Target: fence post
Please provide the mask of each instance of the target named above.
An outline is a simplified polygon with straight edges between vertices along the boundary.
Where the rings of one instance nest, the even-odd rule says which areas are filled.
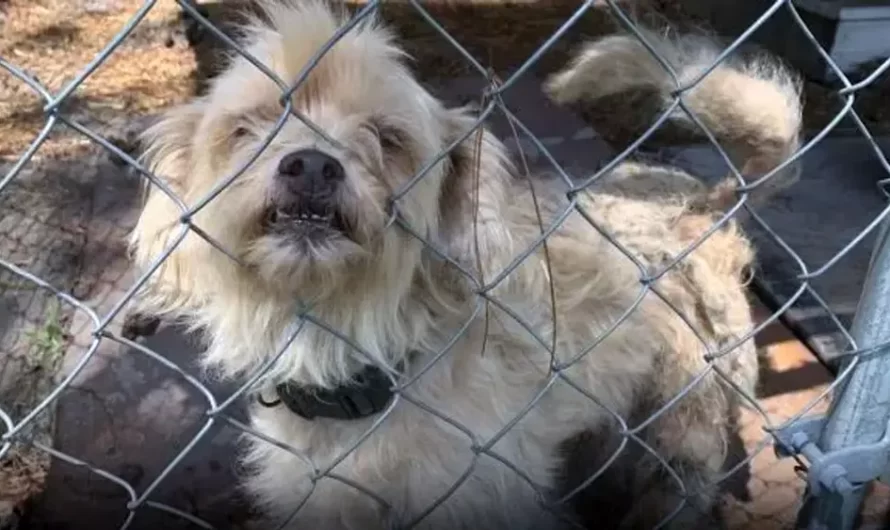
[[[847,379],[838,386],[823,428],[818,445],[825,454],[866,444],[875,444],[883,439],[890,419],[890,345],[880,346],[890,342],[890,220],[885,220],[878,236],[853,322],[851,333],[859,350],[879,348],[860,360]],[[823,487],[815,496],[809,490],[798,517],[797,528],[809,530],[853,530],[868,484],[853,484],[839,493]],[[841,371],[852,362],[851,358],[842,363]],[[884,474],[886,469],[875,470],[875,475]]]

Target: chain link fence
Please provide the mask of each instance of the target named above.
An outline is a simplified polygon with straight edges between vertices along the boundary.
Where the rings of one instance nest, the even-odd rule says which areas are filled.
[[[3,276],[33,291],[47,292],[52,300],[90,320],[91,338],[54,387],[43,390],[37,404],[26,411],[0,407],[3,430],[0,457],[7,459],[21,447],[35,448],[42,454],[84,469],[126,493],[127,516],[120,528],[127,528],[140,510],[157,509],[206,529],[212,526],[194,513],[151,499],[158,488],[191,453],[199,454],[214,426],[224,425],[263,440],[304,459],[302,452],[251,428],[230,412],[286,350],[282,350],[235,390],[224,395],[212,391],[202,380],[161,353],[113,331],[111,325],[175,246],[171,247],[116,300],[110,310],[101,312],[38,270],[34,270],[13,256],[0,255]],[[857,246],[878,234],[875,256],[852,328],[848,332],[836,317],[833,322],[846,338],[846,351],[836,378],[827,389],[778,425],[761,409],[755,396],[740,397],[758,413],[767,429],[759,448],[766,452],[771,444],[797,460],[809,488],[799,523],[805,528],[852,528],[864,487],[884,473],[890,448],[888,426],[890,403],[886,350],[890,332],[890,265],[885,232],[880,229],[890,211],[889,206],[826,263],[808,266],[746,200],[749,193],[819,144],[844,118],[852,120],[890,178],[890,164],[854,108],[857,94],[890,69],[890,57],[861,81],[850,80],[835,64],[804,23],[793,1],[778,0],[720,55],[719,61],[733,54],[764,22],[781,10],[788,11],[843,84],[836,94],[844,109],[790,159],[741,193],[738,204],[698,241],[673,259],[665,271],[653,276],[640,265],[641,295],[662,296],[655,280],[685,258],[718,228],[742,211],[798,265],[795,294],[735,344],[749,340],[778,319],[802,296],[812,296],[828,314],[832,311],[812,285]],[[102,469],[76,455],[59,451],[50,441],[29,436],[30,428],[48,414],[94,358],[102,343],[110,341],[125,345],[180,377],[206,400],[200,429],[145,487],[138,488],[130,478]],[[500,80],[484,63],[472,55],[436,19],[420,0],[408,1],[419,17],[457,50],[488,87],[478,98],[482,104],[476,128],[497,113],[507,117],[515,131],[544,155],[572,190],[582,189],[630,157],[642,143],[661,127],[671,111],[683,105],[679,97],[712,71],[716,63],[690,86],[680,87],[675,103],[635,142],[595,174],[577,183],[548,153],[548,147],[506,105],[502,97],[590,10],[604,2],[622,24],[652,50],[622,6],[612,0],[584,2],[511,76]],[[39,134],[0,180],[0,197],[13,184],[54,130],[67,127],[112,154],[153,185],[168,191],[162,176],[152,174],[125,150],[66,112],[66,103],[77,94],[79,87],[121,47],[158,2],[147,0],[113,39],[62,89],[53,93],[37,79],[15,64],[15,57],[0,57],[0,67],[42,99],[45,122]],[[355,11],[350,22],[321,49],[293,84],[280,79],[205,17],[201,10],[188,0],[177,0],[183,10],[231,51],[245,57],[277,83],[286,102],[275,130],[264,140],[267,147],[290,116],[303,120],[287,99],[342,35],[381,8],[381,0],[371,0]],[[522,476],[521,464],[503,460],[492,447],[538,402],[548,387],[558,381],[574,384],[559,370],[553,370],[545,388],[523,408],[522,414],[488,440],[477,440],[477,435],[421,402],[413,402],[464,432],[476,455],[493,458]],[[176,245],[190,232],[229,254],[192,222],[194,215],[240,177],[244,169],[223,179],[211,194],[189,209],[180,200],[182,227]],[[313,481],[323,478],[339,481],[387,507],[387,501],[363,484],[352,483],[334,470],[345,454],[319,468],[316,462],[307,463],[317,471]],[[691,377],[686,389],[656,413],[675,405],[706,375],[715,371],[712,362],[704,372]],[[809,415],[817,403],[833,392],[832,412],[824,418]],[[379,426],[400,400],[410,400],[409,385],[397,387],[395,401],[373,426]],[[479,303],[499,304],[488,292],[510,269],[478,290]],[[350,339],[307,312],[298,319],[324,328],[346,342]],[[625,440],[645,445],[623,418]],[[752,453],[722,477],[726,480],[756,456]],[[513,268],[546,240],[546,233],[513,264]],[[674,477],[680,478],[652,447],[646,447]],[[472,473],[472,467],[438,502],[442,502]],[[420,180],[436,160],[417,173],[412,183]],[[727,352],[711,352],[706,340],[699,339],[713,357]],[[610,238],[625,256],[634,254]],[[663,524],[682,509],[682,501]],[[589,483],[601,474],[602,468],[584,482]],[[678,489],[686,493],[688,487],[680,482]],[[307,122],[322,137],[325,132]],[[435,356],[442,363],[447,351]],[[874,183],[883,189],[887,180]],[[475,128],[464,137],[472,138]]]

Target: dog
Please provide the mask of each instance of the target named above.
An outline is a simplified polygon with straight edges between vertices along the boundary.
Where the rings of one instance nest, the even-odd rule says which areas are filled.
[[[727,57],[710,71],[720,58],[722,48],[704,35],[673,35],[669,29],[660,33],[638,26],[637,35],[611,35],[587,44],[565,69],[549,77],[544,90],[560,105],[575,105],[633,91],[648,91],[673,123],[704,136],[702,126],[721,144],[737,171],[711,188],[679,168],[631,161],[620,164],[590,188],[595,201],[588,213],[596,223],[644,264],[664,273],[656,282],[660,293],[697,330],[700,337],[723,351],[736,344],[734,354],[715,363],[732,392],[704,380],[680,407],[648,425],[653,446],[658,446],[660,454],[686,470],[686,482],[698,485],[687,509],[679,510],[672,528],[719,528],[719,514],[709,513],[721,476],[701,455],[725,455],[725,446],[718,451],[711,433],[720,432],[722,445],[730,434],[738,405],[750,404],[740,396],[754,397],[758,374],[757,353],[752,340],[738,341],[751,334],[754,325],[744,286],[752,276],[753,249],[735,221],[746,213],[742,209],[721,229],[708,233],[736,203],[739,184],[750,186],[745,198],[748,205],[760,205],[800,180],[800,166],[792,157],[799,150],[802,119],[801,78],[775,58],[763,53]],[[602,474],[601,487],[581,494],[578,505],[588,516],[588,527],[652,527],[660,523],[669,506],[678,504],[676,490],[651,452],[639,449],[626,452]],[[666,402],[700,366],[698,358],[686,355],[664,357],[661,379],[655,385],[662,393],[638,421],[643,422],[657,404]],[[620,440],[613,431],[587,437],[581,445],[582,475],[599,468]],[[690,439],[711,440],[703,445],[670,438],[689,428],[702,430]],[[673,102],[683,86],[684,102],[695,118]],[[705,242],[682,260],[674,260],[707,236]],[[629,490],[621,495],[602,495],[602,489]],[[725,402],[725,413],[707,407]],[[757,179],[768,172],[771,176],[761,183]]]
[[[607,463],[615,433],[633,450],[662,455],[647,471],[606,473],[586,488],[598,501],[630,495],[635,504],[616,517],[616,527],[641,528],[670,520],[671,527],[686,528],[710,509],[725,450],[727,415],[733,385],[751,390],[756,381],[756,353],[744,334],[752,329],[743,276],[753,257],[750,244],[733,221],[726,224],[659,280],[640,282],[698,238],[720,215],[712,190],[679,171],[628,164],[615,169],[600,192],[568,191],[519,179],[503,145],[467,108],[447,108],[418,84],[393,36],[372,17],[355,24],[318,59],[315,54],[345,26],[346,14],[318,0],[264,2],[262,14],[243,28],[243,48],[288,85],[315,63],[282,108],[282,85],[237,54],[201,97],[169,111],[145,133],[145,164],[164,186],[150,186],[130,243],[135,264],[151,273],[134,309],[138,314],[184,323],[205,336],[204,366],[222,378],[256,378],[246,444],[244,486],[271,521],[292,528],[556,528],[579,523],[577,512],[559,497],[587,481],[564,484],[560,476],[566,441],[586,432],[598,437],[597,466]],[[715,69],[729,80],[690,91],[686,104],[735,143],[734,130],[752,134],[734,146],[743,161],[768,162],[756,142],[772,140],[770,125],[759,122],[751,99],[726,97],[746,83],[763,85],[762,97],[788,102],[782,113],[800,112],[788,95],[793,87],[755,71],[728,66]],[[619,59],[636,71],[611,87],[655,80],[628,40],[591,61],[588,53],[547,86],[558,101],[596,97],[597,82],[587,75]],[[594,228],[595,223],[615,232],[621,249]],[[737,348],[708,362],[705,355],[736,344]],[[680,392],[686,397],[665,407]]]
[[[800,180],[800,165],[791,158],[799,149],[802,118],[800,77],[774,58],[763,53],[729,57],[702,78],[711,66],[717,64],[721,50],[715,42],[701,35],[675,35],[637,28],[638,35],[612,35],[587,44],[563,70],[549,77],[544,90],[560,105],[574,105],[632,91],[647,91],[657,99],[673,124],[695,131],[703,125],[724,148],[738,174],[731,173],[712,188],[678,168],[632,161],[622,163],[589,188],[593,203],[587,215],[652,271],[666,271],[655,283],[660,293],[715,350],[736,346],[732,354],[714,364],[733,389],[706,379],[677,407],[649,425],[651,439],[661,455],[686,471],[685,482],[697,485],[688,490],[699,492],[672,522],[678,528],[719,528],[719,514],[709,513],[722,477],[711,457],[725,458],[725,446],[738,406],[750,404],[740,396],[754,397],[758,374],[757,353],[753,340],[738,342],[755,328],[744,287],[752,274],[754,251],[736,221],[746,213],[742,209],[723,228],[707,234],[737,202],[739,184],[751,186],[745,197],[748,205],[760,205]],[[676,488],[652,453],[639,449],[625,452],[601,477],[601,488],[582,493],[578,505],[588,516],[588,527],[655,527],[678,500]],[[700,358],[684,354],[681,346],[662,360],[661,377],[655,386],[661,394],[638,421],[676,394],[691,374],[701,370]],[[620,442],[615,429],[587,437],[581,445],[582,475],[598,468]],[[696,119],[672,103],[680,87],[686,87],[684,102]],[[685,441],[673,437],[689,428],[699,432]],[[706,237],[705,242],[679,262],[674,259]],[[631,490],[622,495],[603,495],[601,489]],[[757,179],[768,172],[772,175],[761,183]]]

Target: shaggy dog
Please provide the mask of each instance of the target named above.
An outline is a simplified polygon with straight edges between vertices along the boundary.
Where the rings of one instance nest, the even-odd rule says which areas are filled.
[[[658,278],[653,284],[662,298],[682,316],[698,339],[706,341],[711,352],[719,352],[714,367],[721,377],[702,379],[691,393],[650,423],[645,420],[678,393],[703,366],[700,345],[687,343],[688,333],[680,333],[671,347],[657,360],[656,377],[650,397],[639,401],[631,424],[646,424],[642,436],[678,471],[686,485],[687,505],[672,518],[671,528],[714,528],[720,526],[710,511],[721,475],[718,463],[727,465],[725,446],[741,396],[754,397],[758,368],[754,340],[738,341],[751,333],[754,326],[744,287],[754,255],[749,243],[734,220],[709,234],[736,201],[737,177],[731,174],[711,188],[680,169],[625,161],[589,188],[587,216]],[[682,99],[699,123],[678,107],[669,114],[673,123],[694,131],[703,125],[718,141],[750,189],[747,204],[759,204],[798,181],[800,166],[794,162],[780,166],[798,150],[801,115],[800,79],[773,58],[763,54],[728,58],[702,78],[698,79],[718,59],[721,50],[705,37],[693,35],[671,37],[638,28],[640,34],[675,73],[673,77],[636,36],[613,35],[588,44],[566,69],[549,78],[544,89],[559,104],[592,102],[605,96],[643,90],[658,97],[665,112],[670,110],[678,87],[691,87]],[[588,527],[617,528],[654,528],[680,501],[675,479],[667,478],[662,462],[649,451],[630,446],[575,503]],[[617,428],[586,437],[574,456],[581,475],[570,467],[569,487],[601,466],[621,441]],[[681,260],[676,260],[703,238],[704,242]],[[773,173],[767,180],[757,182],[765,173]]]
[[[742,274],[752,258],[749,244],[733,222],[721,227],[667,274],[643,283],[640,277],[657,273],[719,218],[709,190],[681,172],[630,164],[618,167],[595,194],[545,185],[532,194],[528,182],[517,179],[502,144],[485,129],[473,130],[476,119],[468,110],[446,108],[417,84],[389,32],[367,19],[348,31],[317,62],[287,102],[325,133],[324,137],[282,108],[282,87],[248,60],[236,54],[205,95],[170,112],[146,133],[148,166],[169,188],[151,187],[132,239],[135,262],[144,269],[175,247],[148,279],[137,313],[182,321],[206,333],[205,364],[227,378],[265,373],[252,390],[260,398],[250,411],[250,427],[283,447],[249,434],[246,487],[270,517],[296,528],[553,528],[572,522],[573,512],[557,501],[562,492],[560,477],[563,444],[578,433],[611,433],[627,440],[627,449],[652,455],[646,468],[622,474],[609,471],[587,488],[599,498],[633,499],[623,514],[601,513],[626,527],[645,528],[673,515],[671,525],[688,529],[710,507],[723,459],[732,383],[751,393],[756,377],[756,357],[750,340],[709,364],[706,353],[724,352],[752,328]],[[776,71],[727,65],[719,67],[684,99],[746,167],[770,165],[796,145],[799,113],[794,84]],[[344,17],[318,1],[265,4],[265,15],[244,28],[244,49],[289,85],[344,24]],[[567,102],[643,83],[673,90],[647,53],[631,39],[619,37],[593,44],[548,86],[556,99]],[[687,62],[673,42],[660,38],[658,44],[688,78],[709,52]],[[613,234],[627,254],[594,228],[593,223]],[[203,205],[203,200],[235,173],[240,175]],[[610,463],[604,445],[598,463]],[[201,206],[190,218],[181,210]]]

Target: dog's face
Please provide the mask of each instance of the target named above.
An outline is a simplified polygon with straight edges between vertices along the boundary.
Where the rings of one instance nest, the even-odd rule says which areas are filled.
[[[432,167],[416,183],[411,179],[472,126],[474,120],[461,111],[446,109],[417,82],[403,63],[403,55],[384,30],[368,22],[351,29],[322,56],[290,97],[290,107],[314,126],[308,125],[282,107],[282,87],[244,57],[234,54],[230,65],[214,82],[206,95],[170,113],[147,134],[147,157],[152,168],[190,208],[197,205],[231,175],[240,174],[193,217],[196,225],[230,256],[192,235],[170,256],[180,287],[195,289],[202,282],[210,289],[227,289],[220,285],[250,274],[274,292],[314,299],[371,283],[398,291],[410,279],[420,255],[421,241],[392,224],[396,214],[416,235],[429,240],[456,239],[455,231],[446,226],[453,213],[442,209],[461,210],[470,195],[462,183],[472,159],[473,137]],[[245,50],[287,84],[295,82],[316,54],[333,36],[342,23],[319,3],[270,7],[266,16],[271,23],[257,23],[246,32]],[[135,234],[136,258],[160,254],[161,247],[149,241],[168,241],[178,215],[169,199],[156,190],[151,193]],[[392,203],[393,195],[408,189]],[[216,287],[208,284],[215,274]],[[486,135],[486,146],[494,141]]]
[[[388,225],[394,212],[388,201],[427,162],[444,149],[452,131],[447,130],[448,112],[423,90],[402,65],[400,54],[379,31],[361,28],[337,43],[309,74],[291,98],[294,109],[332,140],[328,141],[295,116],[288,116],[282,128],[256,161],[234,185],[233,189],[212,206],[215,216],[235,216],[242,225],[234,245],[247,263],[268,280],[324,281],[318,275],[351,266],[362,267],[386,246],[412,243]],[[220,78],[210,95],[195,139],[208,174],[228,176],[246,164],[264,144],[285,112],[280,104],[281,89],[263,73],[242,59]],[[401,215],[420,233],[425,235],[436,229],[437,194],[444,172],[441,166],[429,174],[396,205]],[[327,37],[313,39],[304,34],[291,42],[285,37],[268,36],[261,41],[265,57],[290,83]]]

